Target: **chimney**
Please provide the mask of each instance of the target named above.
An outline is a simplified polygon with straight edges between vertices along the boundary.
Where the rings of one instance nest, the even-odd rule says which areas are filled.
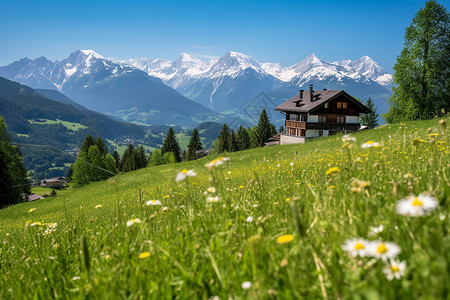
[[[303,99],[303,94],[304,90],[302,89],[300,90],[299,91],[299,98],[301,102]]]
[[[325,88],[322,90],[326,91],[328,89]]]
[[[311,84],[309,85],[310,93],[310,102],[313,102],[313,96],[314,92],[313,88],[313,84]]]

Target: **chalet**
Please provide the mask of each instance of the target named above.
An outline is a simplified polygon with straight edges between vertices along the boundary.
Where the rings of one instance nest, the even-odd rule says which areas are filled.
[[[359,118],[360,114],[365,114],[371,112],[367,107],[343,90],[325,90],[314,91],[311,84],[309,91],[300,90],[298,94],[274,109],[286,115],[285,124],[286,130],[280,134],[279,138],[280,144],[304,143],[309,138],[333,135],[339,132],[348,133],[360,130],[360,125]]]
[[[32,194],[27,195],[26,198],[27,196],[27,201],[30,202],[42,199],[43,199],[45,198],[37,194],[32,193]]]
[[[59,189],[64,188],[67,183],[67,179],[65,177],[59,176],[61,177],[57,177],[49,179],[42,180],[40,186],[42,187],[46,187],[50,188]]]

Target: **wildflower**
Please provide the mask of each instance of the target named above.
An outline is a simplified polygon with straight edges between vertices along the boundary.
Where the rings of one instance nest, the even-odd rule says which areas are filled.
[[[353,178],[352,183],[353,185],[358,187],[362,189],[362,188],[366,188],[366,187],[370,186],[370,182],[368,181],[361,180]]]
[[[169,209],[169,207],[163,207],[162,210],[162,212],[168,211]]]
[[[183,169],[182,171],[177,174],[176,178],[176,182],[179,182],[187,178],[188,177],[195,177],[197,174],[192,170]]]
[[[247,290],[251,288],[252,287],[252,283],[250,281],[246,281],[242,283],[241,286],[242,289]]]
[[[277,238],[276,241],[279,244],[289,243],[289,242],[293,241],[293,235],[289,234],[287,235],[283,235]]]
[[[429,133],[429,137],[436,137],[440,134],[434,133],[430,134]]]
[[[341,170],[337,167],[333,167],[329,169],[328,169],[325,174],[328,175],[336,172],[340,172]]]
[[[241,185],[241,186],[238,187],[241,189],[243,189],[245,187]]]
[[[360,146],[364,149],[374,147],[378,147],[382,146],[378,143],[373,141],[368,141]]]
[[[387,259],[394,259],[401,251],[400,247],[396,244],[393,242],[384,242],[380,240],[369,243],[368,247],[368,252],[372,256],[378,259],[382,259],[383,261],[387,261]]]
[[[405,198],[400,200],[397,204],[397,212],[402,215],[409,216],[422,216],[435,209],[438,205],[436,198],[430,196],[423,193],[418,196],[411,195]]]
[[[342,142],[356,142],[356,138],[355,138],[349,134],[347,134],[342,137]]]
[[[147,201],[146,202],[146,206],[155,205],[162,205],[162,203],[158,200],[149,200]]]
[[[248,216],[250,217],[247,217],[246,221],[250,223],[253,221],[253,217],[252,216]]]
[[[350,239],[346,240],[342,248],[344,251],[349,252],[350,255],[354,257],[358,256],[363,257],[368,255],[368,251],[367,248],[369,244],[370,243],[366,240],[359,238],[352,238],[354,239]]]
[[[207,197],[206,202],[210,203],[217,202],[218,202],[222,199],[218,196],[213,196],[215,197]]]
[[[209,187],[207,190],[207,192],[211,193],[215,193],[216,192],[216,188],[214,187]]]
[[[224,164],[224,162],[229,160],[231,158],[227,157],[220,157],[218,158],[213,160],[206,164],[204,165],[209,169],[210,169],[214,167],[219,166],[223,164]]]
[[[36,208],[32,208],[28,210],[29,213],[34,212],[32,211],[36,210]]]
[[[79,280],[82,278],[80,276],[76,276],[71,279],[74,281]]]
[[[129,227],[137,223],[142,223],[142,221],[138,218],[134,218],[136,219],[130,219],[132,220],[127,221],[127,224],[126,222],[127,227]]]
[[[101,207],[103,206],[100,204],[98,205],[97,206],[96,204],[95,209],[97,209]]]
[[[418,138],[414,138],[413,141],[413,146],[415,146],[422,143],[426,143],[426,141]]]
[[[369,232],[369,236],[375,236],[379,233],[380,233],[384,230],[384,226],[382,225],[378,225],[380,226],[373,226],[368,229],[370,229]]]
[[[139,257],[139,258],[143,259],[149,257],[150,255],[150,253],[148,252],[144,252],[140,254]]]
[[[285,200],[286,202],[290,202],[292,200],[290,198],[286,198]]]
[[[400,262],[395,260],[392,260],[383,270],[383,272],[388,280],[390,281],[394,279],[400,279],[404,274],[404,273],[406,266],[406,262],[404,261]]]

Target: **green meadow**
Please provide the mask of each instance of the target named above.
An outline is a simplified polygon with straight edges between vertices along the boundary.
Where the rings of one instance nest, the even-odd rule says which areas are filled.
[[[276,146],[226,154],[230,158],[220,165],[209,168],[204,166],[216,157],[206,157],[196,161],[153,167],[118,175],[106,181],[57,192],[57,196],[0,210],[0,299],[270,299],[450,299],[450,246],[449,229],[450,163],[448,131],[439,119],[382,126],[376,129],[352,134],[356,141],[342,141],[342,135],[321,138],[302,144]],[[383,241],[389,250],[377,252],[389,254],[392,241],[401,252],[385,260],[369,255],[354,256],[342,247],[353,238],[361,238],[366,242]],[[423,198],[432,199],[436,205],[428,207],[422,216],[399,215],[397,204],[412,195],[415,200],[410,209],[420,209]],[[177,183],[175,178],[184,169],[193,170],[197,174]],[[395,266],[395,262],[404,262],[405,268]],[[388,279],[392,272],[399,278]]]
[[[81,130],[79,129],[84,129],[88,128],[88,127],[79,123],[75,123],[67,121],[60,120],[58,119],[54,120],[44,119],[44,121],[42,122],[37,121],[33,120],[27,120],[32,124],[45,125],[49,124],[52,125],[57,124],[61,124],[67,128],[67,130],[76,131]]]

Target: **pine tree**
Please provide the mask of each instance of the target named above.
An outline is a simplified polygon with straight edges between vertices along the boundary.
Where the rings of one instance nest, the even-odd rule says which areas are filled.
[[[11,145],[11,139],[7,131],[7,126],[4,118],[0,115],[0,188],[1,192],[0,199],[0,208],[10,205],[18,203],[23,201],[22,194],[30,194],[30,187],[27,178],[27,171],[24,165],[22,155],[20,150],[18,147]]]
[[[132,155],[134,148],[135,147],[131,144],[129,144],[127,148],[124,152],[121,159],[120,170],[120,171],[124,172],[128,172],[134,170],[134,161],[132,161]]]
[[[115,150],[113,153],[113,157],[115,161],[116,168],[119,169],[120,169],[121,161],[120,162],[120,157],[119,153]]]
[[[225,123],[222,128],[222,129],[219,134],[218,139],[218,152],[221,153],[222,153],[228,150],[229,148],[229,137],[230,133],[229,132],[229,128],[227,124]]]
[[[426,2],[425,7],[419,10],[413,19],[411,24],[406,30],[404,47],[394,67],[394,92],[389,100],[390,106],[389,110],[385,117],[386,121],[391,123],[405,120],[422,119],[430,118],[440,114],[442,109],[449,111],[450,105],[450,16],[445,7],[432,0]]]
[[[367,114],[363,114],[360,118],[361,122],[362,125],[366,126],[371,129],[376,128],[374,127],[378,126],[378,115],[376,112],[376,108],[374,107],[374,103],[371,99],[370,97],[369,97],[366,103],[366,107],[370,109],[372,111],[371,112]]]
[[[273,136],[272,134],[274,130],[274,126],[270,123],[268,115],[265,109],[265,107],[261,112],[258,124],[255,129],[252,139],[253,141],[254,147],[263,147],[265,143],[269,140],[269,138]]]
[[[233,152],[238,151],[237,139],[237,135],[234,130],[232,130],[229,136],[228,151],[229,152]]]
[[[163,142],[163,145],[161,149],[161,152],[163,156],[168,152],[172,152],[174,156],[175,160],[175,162],[179,162],[180,160],[180,147],[177,140],[176,139],[175,133],[172,127],[170,127],[168,131],[167,135]]]
[[[106,146],[102,138],[100,137],[99,137],[96,142],[95,144],[97,145],[102,156],[103,155],[105,154],[108,153],[107,147]]]
[[[195,129],[192,131],[192,135],[188,145],[188,150],[186,154],[186,159],[187,161],[192,160],[194,160],[198,158],[196,154],[197,149],[198,150],[202,150],[203,148],[202,142],[201,142],[199,134],[197,129]]]
[[[245,150],[250,148],[250,137],[248,133],[248,130],[246,129],[241,125],[240,124],[239,130],[238,128],[236,139],[237,147],[238,151],[240,151]]]
[[[81,153],[83,151],[87,153],[90,146],[92,146],[96,144],[96,142],[93,137],[89,134],[88,135],[84,140],[80,150]]]

